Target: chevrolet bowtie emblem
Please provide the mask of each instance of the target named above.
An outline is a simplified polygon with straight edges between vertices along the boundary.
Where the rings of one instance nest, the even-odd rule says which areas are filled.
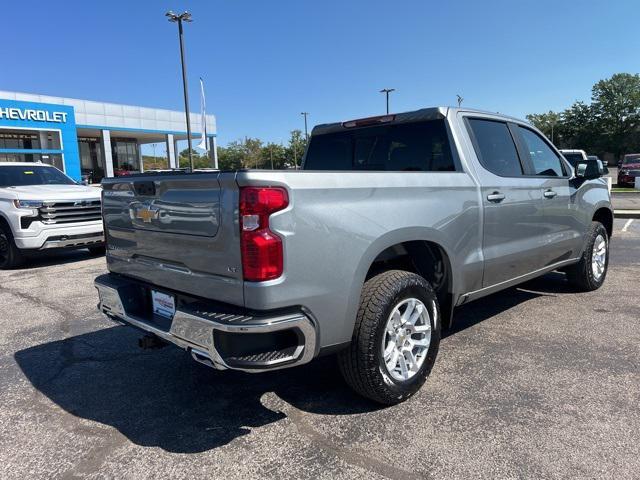
[[[135,217],[141,220],[145,223],[151,223],[151,219],[157,219],[159,215],[159,210],[152,207],[143,207],[136,209]]]

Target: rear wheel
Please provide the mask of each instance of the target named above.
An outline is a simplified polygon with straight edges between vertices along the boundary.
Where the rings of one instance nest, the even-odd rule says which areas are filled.
[[[14,240],[11,230],[6,224],[0,224],[0,269],[8,269],[13,268],[21,264],[23,260],[23,255],[17,247]]]
[[[601,287],[606,277],[608,267],[609,249],[609,240],[607,231],[603,225],[599,222],[593,221],[588,235],[586,247],[580,260],[577,264],[573,265],[566,270],[568,280],[574,287],[580,291],[592,291]]]
[[[377,402],[388,405],[397,404],[409,398],[420,389],[433,367],[439,346],[440,334],[440,317],[437,297],[428,282],[423,278],[411,272],[392,270],[380,274],[367,281],[364,285],[351,346],[339,354],[339,363],[342,374],[349,385],[360,394]]]

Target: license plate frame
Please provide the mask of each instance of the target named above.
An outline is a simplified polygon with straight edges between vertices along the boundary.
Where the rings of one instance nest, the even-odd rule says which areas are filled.
[[[151,289],[152,309],[153,314],[169,319],[173,319],[176,309],[176,305],[175,296],[158,290]]]

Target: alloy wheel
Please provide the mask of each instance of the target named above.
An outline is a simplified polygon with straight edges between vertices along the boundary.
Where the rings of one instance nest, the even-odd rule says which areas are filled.
[[[598,282],[604,273],[606,268],[606,261],[607,245],[606,240],[602,234],[598,234],[594,242],[592,254],[592,272],[595,280]]]
[[[386,323],[381,346],[383,354],[383,360],[388,373],[395,381],[405,381],[413,377],[420,369],[425,362],[431,341],[431,324],[429,312],[423,302],[416,298],[408,298],[398,303],[393,309]]]

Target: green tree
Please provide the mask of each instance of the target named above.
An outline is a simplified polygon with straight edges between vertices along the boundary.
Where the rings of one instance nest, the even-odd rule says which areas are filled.
[[[591,153],[602,155],[606,152],[614,153],[618,158],[624,153],[640,151],[640,74],[618,73],[607,79],[601,80],[593,86],[591,103],[576,102],[560,114],[559,121],[554,128],[554,143],[562,148],[574,148],[583,149]],[[550,134],[550,124],[557,119],[555,112],[528,115],[527,119],[549,137]]]
[[[192,155],[194,163],[194,168],[212,168],[212,162],[207,154],[201,154],[196,151],[192,148]],[[189,168],[190,164],[188,154],[188,150],[186,147],[184,150],[180,151],[178,159],[180,168]]]
[[[561,118],[559,114],[550,110],[549,112],[540,114],[531,114],[526,116],[527,120],[546,135],[553,143],[558,139],[558,128],[561,123]]]
[[[578,148],[590,151],[601,151],[601,138],[597,133],[598,129],[596,113],[592,105],[588,105],[583,102],[578,101],[562,113],[562,123],[560,128],[562,137],[561,146],[568,148]]]
[[[617,73],[608,79],[601,80],[594,85],[592,91],[592,105],[597,117],[597,124],[600,130],[602,143],[606,150],[615,153],[617,157],[622,153],[638,149],[638,128],[640,124],[640,74]]]
[[[302,158],[306,149],[307,144],[307,140],[301,130],[296,129],[290,132],[290,138],[286,149],[288,162],[287,163],[287,167],[300,167]]]
[[[272,142],[267,144],[262,147],[262,158],[265,159],[265,164],[264,168],[283,169],[287,167],[287,151],[284,146]]]

